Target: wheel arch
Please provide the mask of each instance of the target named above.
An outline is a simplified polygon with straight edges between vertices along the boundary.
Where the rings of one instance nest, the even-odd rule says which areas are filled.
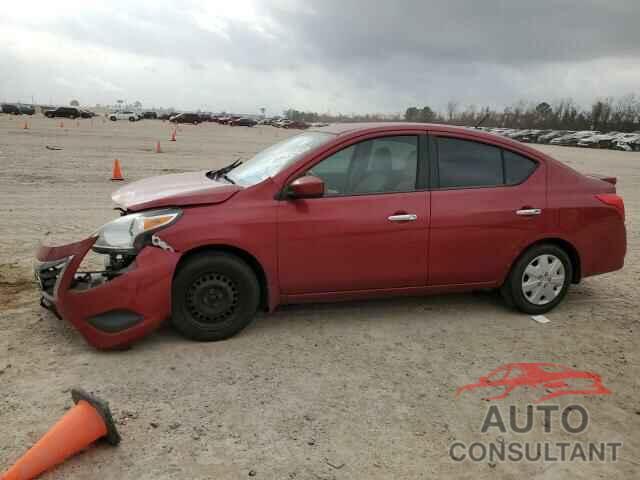
[[[215,253],[226,253],[237,257],[247,263],[256,276],[260,287],[260,299],[259,308],[266,311],[270,309],[269,300],[269,286],[265,270],[257,258],[249,252],[239,247],[223,244],[209,244],[196,247],[186,251],[182,254],[174,272],[174,279],[182,266],[191,258],[199,254],[208,252]]]
[[[581,259],[578,251],[574,245],[565,239],[557,237],[550,237],[537,240],[527,245],[521,250],[519,254],[512,262],[507,273],[508,274],[516,263],[529,249],[542,244],[551,244],[562,248],[567,254],[572,264],[573,276],[572,283],[576,284],[581,281],[582,275]]]

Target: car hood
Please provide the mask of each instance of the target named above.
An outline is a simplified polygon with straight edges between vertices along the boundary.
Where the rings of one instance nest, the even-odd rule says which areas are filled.
[[[159,207],[197,205],[222,203],[227,200],[240,190],[239,186],[206,178],[206,171],[193,172],[152,177],[129,184],[115,191],[112,195],[112,200],[120,207],[129,211],[137,211]]]

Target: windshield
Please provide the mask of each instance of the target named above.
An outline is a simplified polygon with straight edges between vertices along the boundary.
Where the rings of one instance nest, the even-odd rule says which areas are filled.
[[[227,175],[236,183],[243,186],[250,186],[261,182],[267,178],[274,176],[303,155],[333,138],[333,134],[318,132],[306,132],[290,138],[271,146],[255,155],[254,157],[238,166]]]

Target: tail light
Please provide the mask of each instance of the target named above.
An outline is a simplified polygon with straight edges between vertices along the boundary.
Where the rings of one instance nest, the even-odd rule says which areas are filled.
[[[595,195],[598,200],[607,205],[614,207],[618,212],[623,220],[625,219],[625,210],[623,198],[619,196],[620,195],[607,193],[608,194],[599,194]]]

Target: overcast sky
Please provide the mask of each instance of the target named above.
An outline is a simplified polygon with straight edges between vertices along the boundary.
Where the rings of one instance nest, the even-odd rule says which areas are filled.
[[[23,0],[4,5],[0,17],[0,100],[65,104],[76,97],[82,104],[113,104],[118,98],[154,106],[252,113],[265,106],[268,114],[277,114],[287,107],[333,113],[399,112],[412,105],[444,109],[448,99],[464,105],[501,107],[519,100],[538,101],[570,97],[582,104],[598,97],[640,93],[640,0],[435,0],[320,0],[316,1],[204,0],[101,1]]]

